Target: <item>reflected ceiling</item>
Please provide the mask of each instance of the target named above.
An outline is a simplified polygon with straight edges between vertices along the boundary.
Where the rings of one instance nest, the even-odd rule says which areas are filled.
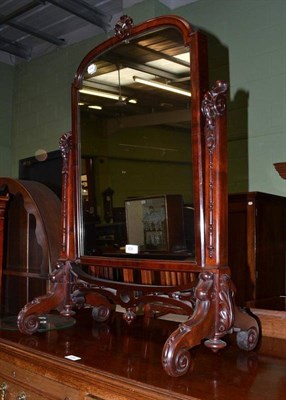
[[[189,121],[190,115],[189,111],[190,103],[190,55],[188,50],[182,45],[180,36],[176,30],[170,29],[150,34],[146,37],[134,40],[127,45],[122,45],[105,54],[91,64],[85,75],[80,99],[81,110],[92,108],[93,112],[113,118],[129,115],[148,114],[148,120],[145,120],[145,124],[154,123],[158,113],[168,111],[168,117],[172,118],[172,111],[176,116],[177,121],[183,122],[182,114],[186,114],[186,121]],[[165,89],[182,90],[184,94],[174,93]],[[153,88],[153,84],[163,86]],[[181,116],[176,112],[181,110]],[[150,119],[151,114],[154,118]]]

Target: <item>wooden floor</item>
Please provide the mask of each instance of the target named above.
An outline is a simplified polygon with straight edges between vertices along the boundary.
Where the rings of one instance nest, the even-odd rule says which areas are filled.
[[[130,327],[123,321],[120,314],[115,313],[108,324],[94,322],[91,317],[91,310],[83,310],[78,312],[76,324],[72,327],[61,330],[55,330],[44,333],[38,333],[30,337],[22,335],[18,332],[0,331],[0,340],[8,341],[14,345],[24,347],[34,351],[48,353],[59,358],[65,362],[76,363],[117,376],[142,387],[155,387],[169,399],[174,398],[212,400],[286,400],[286,340],[279,339],[263,338],[257,351],[248,353],[238,349],[235,343],[235,337],[228,337],[229,345],[218,354],[214,354],[203,345],[197,347],[191,351],[193,362],[192,368],[187,375],[177,378],[169,378],[162,368],[160,359],[163,345],[170,333],[176,328],[177,324],[171,321],[154,320],[138,318]],[[77,361],[67,361],[64,357],[68,355],[73,355],[82,358]]]

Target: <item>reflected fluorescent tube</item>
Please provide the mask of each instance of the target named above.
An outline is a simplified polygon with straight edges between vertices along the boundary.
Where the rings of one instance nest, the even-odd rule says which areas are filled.
[[[93,109],[102,110],[102,107],[97,105],[91,105],[89,106],[88,107],[88,108]]]
[[[190,92],[176,87],[151,80],[148,80],[135,76],[134,75],[133,80],[136,82],[146,85],[161,89],[166,90],[172,92],[190,97],[191,97],[191,93]]]
[[[82,88],[84,89],[80,89],[80,93],[87,94],[95,96],[102,97],[115,100],[119,100],[120,98],[120,96],[118,94],[108,93],[110,92],[105,92],[90,88]],[[122,100],[126,100],[126,97],[121,96],[121,101]]]

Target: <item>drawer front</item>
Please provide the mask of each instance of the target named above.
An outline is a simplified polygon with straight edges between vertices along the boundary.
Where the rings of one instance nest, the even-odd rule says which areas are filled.
[[[42,375],[31,372],[24,369],[19,366],[9,363],[0,359],[0,385],[5,384],[7,385],[6,391],[0,391],[0,400],[56,400],[78,400],[82,399],[80,391],[64,384],[64,376],[63,378],[63,382],[59,382],[48,378]],[[23,394],[22,398],[19,396]],[[5,393],[5,397],[3,397]]]
[[[0,400],[29,400],[27,399],[34,400],[44,400],[44,397],[35,393],[29,389],[24,388],[20,385],[16,384],[12,381],[0,377]]]

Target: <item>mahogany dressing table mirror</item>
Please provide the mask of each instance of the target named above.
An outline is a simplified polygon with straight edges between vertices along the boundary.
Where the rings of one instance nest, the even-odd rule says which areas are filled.
[[[227,345],[222,339],[228,333],[237,332],[237,344],[241,349],[252,350],[257,346],[259,329],[256,319],[235,306],[227,252],[227,162],[226,99],[228,84],[219,80],[208,90],[207,39],[185,20],[176,16],[162,16],[136,26],[128,16],[123,16],[115,27],[115,35],[97,46],[87,54],[79,66],[72,87],[72,131],[62,136],[60,143],[63,158],[62,243],[60,258],[51,277],[53,284],[52,291],[26,305],[18,315],[18,327],[21,332],[31,334],[37,331],[40,313],[56,310],[66,317],[87,304],[92,305],[92,317],[99,322],[106,321],[116,304],[124,309],[123,318],[131,324],[138,312],[152,318],[165,313],[185,314],[189,318],[177,328],[166,341],[162,353],[162,366],[170,376],[179,376],[188,372],[191,362],[189,349],[205,340],[204,344],[215,352]],[[187,216],[189,209],[193,210],[193,220]]]

